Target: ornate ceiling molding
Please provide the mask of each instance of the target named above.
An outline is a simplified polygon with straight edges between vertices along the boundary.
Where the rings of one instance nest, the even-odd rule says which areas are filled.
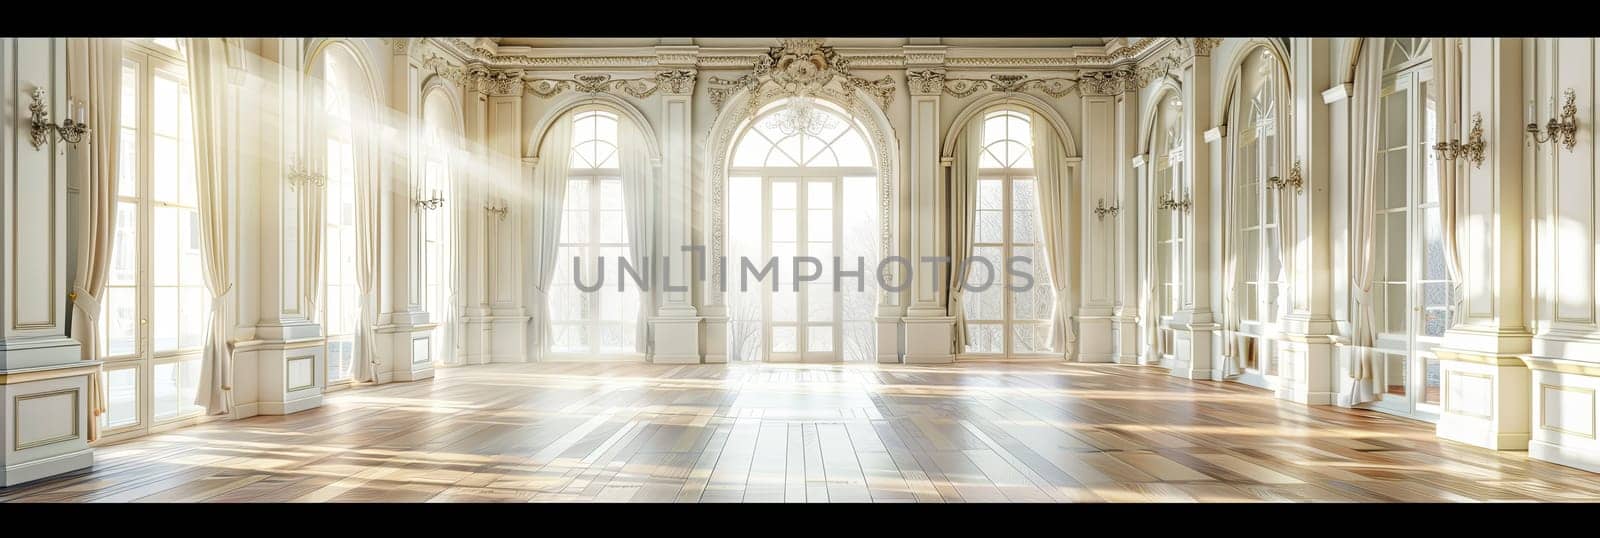
[[[747,90],[760,94],[778,91],[794,94],[802,92],[828,94],[849,101],[854,99],[854,90],[861,90],[876,100],[880,106],[887,108],[892,101],[896,85],[890,75],[874,81],[850,74],[851,60],[839,54],[831,47],[823,45],[821,40],[797,40],[783,40],[781,46],[770,48],[768,52],[756,60],[750,73],[735,78],[709,77],[707,84],[713,106],[719,110],[732,96]],[[764,99],[750,99],[752,105]]]
[[[913,95],[933,95],[944,93],[960,99],[981,91],[1007,92],[1038,91],[1055,98],[1062,98],[1075,93],[1086,95],[1118,95],[1143,88],[1159,76],[1164,76],[1181,63],[1176,57],[1166,56],[1144,65],[1127,65],[1109,70],[1080,72],[1076,77],[1033,78],[1025,74],[994,74],[984,79],[950,78],[943,71],[932,69],[907,71],[907,87]]]
[[[615,79],[605,74],[589,74],[577,75],[570,79],[527,79],[523,81],[528,92],[542,98],[549,98],[569,90],[580,93],[622,93],[641,99],[647,98],[659,92],[675,95],[687,95],[692,93],[695,83],[696,71],[687,69],[676,69],[658,72],[654,77],[633,79]]]
[[[423,59],[423,65],[431,70],[437,75],[456,84],[466,90],[489,95],[516,95],[521,89],[521,72],[499,71],[491,70],[480,64],[469,64],[465,66],[454,65],[438,53],[431,53]]]
[[[981,91],[1000,92],[1006,93],[1036,90],[1052,97],[1061,98],[1076,92],[1080,79],[1073,77],[1031,78],[1024,74],[994,74],[985,79],[972,79],[937,77],[940,89],[944,93],[961,99]],[[916,79],[920,90],[929,88],[934,80],[921,73],[908,73],[908,85],[912,79]]]
[[[719,52],[714,49],[698,54],[673,54],[664,57],[653,51],[628,54],[540,56],[521,54],[503,54],[479,47],[462,38],[429,38],[464,63],[481,64],[491,69],[639,68],[664,66],[669,64],[690,65],[703,69],[746,67],[769,55],[759,53]],[[1074,54],[1055,56],[1041,55],[1037,52],[1022,56],[945,56],[941,58],[948,67],[979,69],[986,68],[1041,68],[1110,67],[1139,59],[1170,40],[1166,38],[1141,38],[1127,45],[1102,54]],[[890,49],[864,51],[855,54],[837,53],[838,57],[845,59],[855,68],[900,68],[925,62],[924,53]]]

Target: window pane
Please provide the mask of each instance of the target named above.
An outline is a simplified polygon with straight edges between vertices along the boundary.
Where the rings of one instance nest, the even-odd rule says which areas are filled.
[[[109,429],[133,425],[139,423],[138,400],[138,367],[131,366],[123,368],[107,368],[105,372],[105,389],[107,394],[106,411],[100,418],[102,427]]]
[[[814,325],[807,328],[807,351],[818,352],[829,352],[833,351],[833,328],[825,325]]]
[[[772,327],[772,338],[770,347],[772,352],[793,352],[797,351],[797,327]]]
[[[130,287],[108,287],[105,293],[107,297],[103,303],[102,322],[106,336],[104,353],[106,357],[131,355],[137,351],[138,306],[136,299],[136,288]]]
[[[152,313],[153,350],[158,353],[173,351],[179,349],[180,313],[180,299],[177,287],[157,287],[153,290]]]

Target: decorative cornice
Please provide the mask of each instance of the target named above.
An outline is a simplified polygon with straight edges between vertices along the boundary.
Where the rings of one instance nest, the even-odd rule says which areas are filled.
[[[1143,88],[1158,77],[1166,75],[1173,69],[1181,66],[1181,62],[1176,57],[1168,55],[1146,65],[1129,65],[1110,70],[1085,72],[1079,75],[1079,82],[1085,95],[1120,95],[1128,91],[1135,91]]]
[[[610,54],[594,56],[567,55],[563,56],[536,56],[524,54],[503,54],[473,45],[462,38],[429,38],[436,44],[467,64],[481,64],[490,69],[515,68],[557,69],[570,68],[626,68],[655,67],[674,64],[691,64],[700,69],[748,66],[768,55],[760,53],[719,52],[714,48],[703,54],[671,54],[663,56],[653,51],[640,50],[638,54]],[[863,51],[856,54],[837,53],[838,57],[846,60],[855,68],[902,68],[907,66],[924,65],[929,61],[941,61],[948,67],[980,69],[991,68],[1111,67],[1139,59],[1165,43],[1164,38],[1142,38],[1132,43],[1102,54],[1083,54],[1056,56],[1041,56],[1036,52],[1030,56],[948,56],[915,51],[908,52],[889,49]]]
[[[569,90],[579,93],[622,93],[641,99],[647,98],[658,92],[679,95],[686,95],[692,93],[696,75],[694,70],[684,69],[660,71],[654,77],[633,79],[614,79],[608,74],[579,74],[570,79],[527,79],[523,81],[527,91],[541,98],[549,98]]]
[[[958,98],[967,97],[979,91],[1012,92],[1038,90],[1052,97],[1059,98],[1072,94],[1077,90],[1079,80],[1073,77],[1031,78],[1024,74],[994,74],[985,79],[972,79],[944,78],[942,87],[944,92]]]
[[[392,38],[388,40],[391,50],[394,55],[407,55],[409,51],[410,38]]]

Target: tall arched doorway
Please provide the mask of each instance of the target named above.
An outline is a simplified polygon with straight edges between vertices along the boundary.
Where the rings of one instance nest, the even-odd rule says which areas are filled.
[[[877,294],[874,273],[879,257],[880,213],[876,154],[863,125],[842,109],[827,101],[783,99],[769,104],[741,125],[728,157],[725,234],[729,361],[874,361]]]

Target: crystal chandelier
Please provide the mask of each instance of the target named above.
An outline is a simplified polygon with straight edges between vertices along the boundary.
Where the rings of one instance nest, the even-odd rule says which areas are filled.
[[[790,97],[782,110],[772,115],[766,123],[767,127],[777,130],[786,136],[802,133],[812,136],[818,136],[823,132],[836,126],[836,122],[830,115],[817,109],[815,101],[806,88]]]

